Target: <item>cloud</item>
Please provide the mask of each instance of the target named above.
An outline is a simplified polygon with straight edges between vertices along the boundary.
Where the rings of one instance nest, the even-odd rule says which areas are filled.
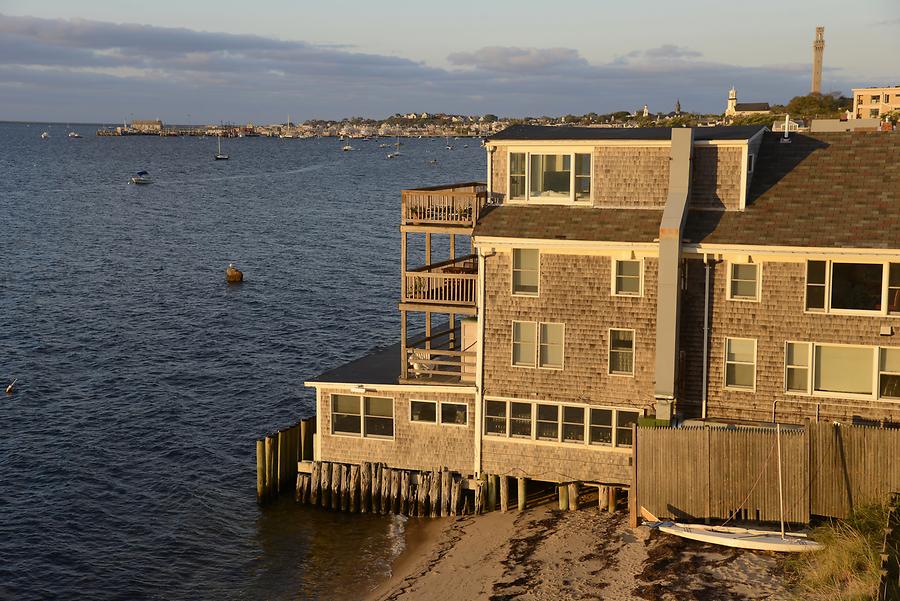
[[[0,119],[119,120],[123,114],[150,115],[174,122],[190,114],[207,121],[231,120],[276,121],[289,113],[296,118],[334,118],[353,115],[382,116],[408,111],[488,113],[513,116],[634,110],[646,103],[654,110],[669,110],[677,97],[688,110],[722,112],[728,88],[737,84],[741,99],[780,102],[808,90],[808,65],[739,66],[707,60],[697,50],[672,44],[629,52],[606,62],[590,61],[573,48],[489,47],[452,53],[448,58],[450,68],[438,68],[407,58],[361,52],[351,46],[323,45],[258,36],[141,25],[0,15]],[[829,88],[850,89],[834,72],[825,83]]]
[[[900,17],[882,20],[874,23],[875,26],[889,26],[900,25]]]

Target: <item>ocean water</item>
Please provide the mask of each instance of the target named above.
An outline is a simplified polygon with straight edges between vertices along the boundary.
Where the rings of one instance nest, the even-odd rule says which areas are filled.
[[[400,188],[484,179],[486,156],[476,140],[457,140],[451,152],[442,140],[405,140],[400,158],[387,161],[378,141],[353,141],[358,151],[343,153],[338,140],[224,139],[231,161],[213,161],[215,138],[95,137],[95,127],[79,126],[83,139],[67,139],[65,125],[0,124],[0,383],[18,379],[14,395],[0,395],[0,598],[185,599],[262,599],[353,598],[388,574],[390,560],[403,548],[404,530],[416,525],[400,517],[350,516],[297,506],[288,497],[261,510],[255,503],[255,439],[313,413],[313,394],[303,387],[304,379],[398,338]],[[223,270],[231,261],[244,271],[245,283],[228,287]],[[149,186],[128,185],[129,175],[145,168],[156,182]]]

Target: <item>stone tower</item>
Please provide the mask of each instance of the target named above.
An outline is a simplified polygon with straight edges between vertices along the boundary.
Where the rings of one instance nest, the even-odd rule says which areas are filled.
[[[729,92],[728,99],[726,107],[725,116],[731,116],[735,114],[736,110],[737,99],[736,90],[733,85]]]
[[[811,94],[821,94],[821,81],[823,61],[824,45],[824,27],[820,26],[816,28],[816,35],[813,46],[813,64],[811,90]]]
[[[675,115],[677,116],[681,115],[681,110],[680,99],[676,99],[675,108]]]

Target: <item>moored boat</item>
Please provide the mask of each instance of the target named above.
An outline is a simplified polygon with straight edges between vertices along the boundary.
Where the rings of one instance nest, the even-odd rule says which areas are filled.
[[[140,185],[144,185],[152,183],[152,180],[149,176],[148,172],[143,170],[138,172],[130,179],[131,183]]]

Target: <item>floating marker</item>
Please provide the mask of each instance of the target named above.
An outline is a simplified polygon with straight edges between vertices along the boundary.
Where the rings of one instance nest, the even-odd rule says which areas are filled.
[[[6,394],[12,394],[14,390],[14,386],[18,379],[14,379],[13,382],[8,385],[5,390]]]

